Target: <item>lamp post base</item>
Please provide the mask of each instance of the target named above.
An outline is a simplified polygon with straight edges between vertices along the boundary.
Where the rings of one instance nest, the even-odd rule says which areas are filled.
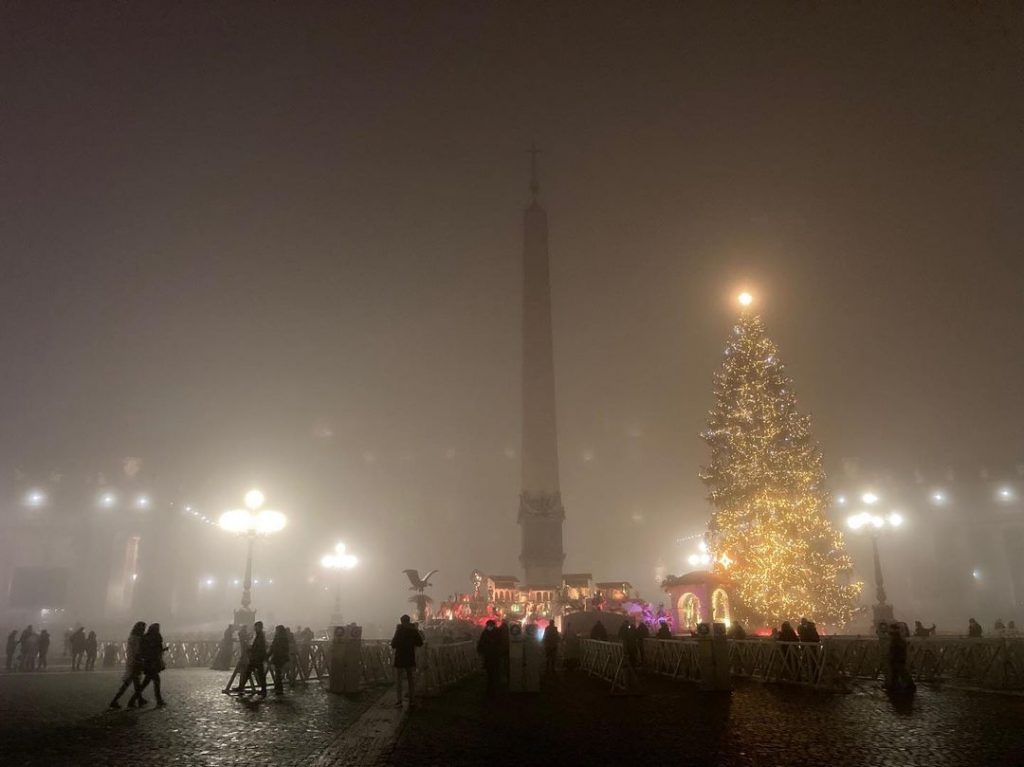
[[[890,624],[895,620],[893,606],[886,603],[872,605],[872,627],[876,632],[880,623]]]
[[[243,607],[235,610],[234,613],[234,625],[237,627],[245,626],[250,628],[255,622],[256,618],[256,614],[255,610]]]

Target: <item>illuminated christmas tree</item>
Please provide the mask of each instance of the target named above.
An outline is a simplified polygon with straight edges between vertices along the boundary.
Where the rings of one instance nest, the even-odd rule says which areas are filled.
[[[714,507],[707,540],[718,572],[734,580],[738,602],[733,611],[751,621],[778,622],[803,617],[834,626],[847,623],[862,584],[842,584],[852,566],[842,536],[824,515],[829,505],[820,449],[811,436],[810,417],[799,414],[792,387],[776,348],[759,317],[748,310],[743,311],[725,351],[724,364],[715,377],[715,403],[702,436],[712,450],[711,462],[701,473]],[[740,302],[748,306],[751,298],[745,293]]]

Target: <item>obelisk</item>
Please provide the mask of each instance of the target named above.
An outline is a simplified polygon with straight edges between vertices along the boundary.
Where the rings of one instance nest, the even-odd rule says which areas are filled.
[[[524,586],[556,589],[561,586],[564,557],[562,538],[564,511],[560,494],[556,418],[548,244],[547,214],[538,202],[537,157],[539,151],[534,146],[531,151],[531,201],[524,214],[523,284],[522,303],[522,488],[518,518],[522,534],[520,561],[525,571]]]

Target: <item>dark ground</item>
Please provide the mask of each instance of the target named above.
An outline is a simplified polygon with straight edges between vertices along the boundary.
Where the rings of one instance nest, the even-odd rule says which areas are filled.
[[[145,693],[151,704],[142,710],[106,711],[121,676],[114,671],[0,674],[0,766],[43,765],[50,767],[85,764],[152,767],[164,765],[212,766],[231,765],[306,766],[379,697],[380,690],[349,698],[328,694],[317,684],[298,686],[280,699],[271,693],[264,702],[250,702],[220,693],[229,674],[199,669],[170,670],[162,674],[164,696],[169,706],[155,710],[151,690]],[[124,694],[123,706],[131,693]]]
[[[731,695],[701,693],[692,685],[661,678],[644,678],[645,696],[614,697],[607,695],[608,684],[579,673],[564,676],[541,694],[506,696],[485,705],[483,683],[476,677],[409,717],[390,762],[395,765],[601,765],[713,765],[753,767],[772,765],[832,767],[918,765],[922,767],[1024,765],[1024,697],[920,687],[909,705],[894,703],[879,687],[865,685],[848,694],[819,693],[783,685],[739,684]]]
[[[0,765],[24,765],[137,764],[145,767],[247,765],[359,764],[416,766],[503,765],[614,765],[618,767],[678,765],[859,767],[909,765],[927,767],[1024,765],[1024,697],[921,687],[910,704],[895,703],[876,686],[865,685],[848,694],[825,694],[780,685],[740,684],[730,696],[700,693],[693,685],[646,677],[642,697],[610,697],[607,684],[581,673],[563,674],[540,694],[506,695],[485,703],[482,677],[476,676],[436,698],[428,699],[406,718],[396,745],[379,751],[346,741],[378,708],[389,709],[392,691],[373,690],[352,698],[331,695],[317,684],[296,688],[283,698],[249,703],[220,693],[226,674],[202,670],[171,670],[163,675],[167,709],[111,712],[104,709],[119,681],[116,672],[20,674],[0,674]]]

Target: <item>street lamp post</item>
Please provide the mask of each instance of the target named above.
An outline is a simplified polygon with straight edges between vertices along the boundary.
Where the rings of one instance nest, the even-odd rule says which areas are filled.
[[[868,511],[862,511],[847,518],[847,525],[851,530],[858,531],[864,529],[869,532],[872,545],[876,601],[872,608],[873,626],[876,630],[880,623],[890,623],[894,621],[894,608],[887,601],[878,544],[879,533],[886,527],[896,528],[903,524],[903,517],[897,512],[892,512],[886,516],[875,514]],[[872,506],[879,502],[879,497],[873,493],[865,493],[861,498],[866,505]]]
[[[251,607],[252,574],[254,545],[257,535],[268,535],[280,531],[286,525],[287,519],[283,513],[262,508],[266,498],[262,492],[254,489],[246,493],[244,500],[246,508],[227,511],[220,516],[217,524],[225,531],[245,535],[247,539],[247,554],[241,602],[241,607],[234,612],[234,622],[235,626],[252,625],[255,621],[255,611]]]
[[[335,571],[335,596],[334,613],[331,619],[331,626],[341,625],[342,618],[341,609],[342,577],[342,572],[353,569],[358,563],[357,557],[346,552],[346,545],[339,541],[334,548],[334,551],[323,556],[319,562],[324,568]]]

